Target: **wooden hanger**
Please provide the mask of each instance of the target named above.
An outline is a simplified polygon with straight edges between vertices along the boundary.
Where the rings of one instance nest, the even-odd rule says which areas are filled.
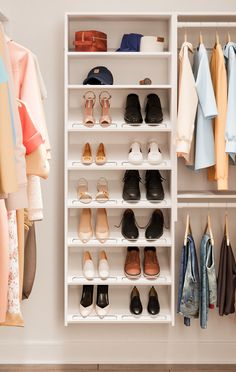
[[[186,219],[186,226],[184,238],[184,246],[186,246],[187,242],[187,238],[190,231],[190,216],[191,215],[187,214]]]
[[[202,33],[200,30],[199,39],[199,44],[203,44],[203,38]]]
[[[229,31],[228,30],[227,37],[228,42],[231,42],[231,36]]]
[[[215,46],[216,46],[220,43],[218,31],[216,29],[215,40]]]
[[[229,232],[229,227],[228,216],[226,212],[225,217],[225,233],[227,244],[228,247],[230,243]]]
[[[184,37],[184,42],[187,42],[187,30],[185,28]]]
[[[210,238],[212,245],[214,245],[214,241],[212,229],[211,224],[211,220],[210,215],[208,212],[207,221],[207,222],[204,233],[204,234],[208,233],[206,232],[209,231]]]

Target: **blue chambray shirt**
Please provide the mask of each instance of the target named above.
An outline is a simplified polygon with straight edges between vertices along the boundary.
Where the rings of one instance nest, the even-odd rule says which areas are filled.
[[[196,88],[199,100],[198,105],[195,126],[196,130],[195,147],[195,162],[194,166],[195,170],[207,168],[215,164],[215,157],[214,134],[212,119],[218,115],[214,91],[210,71],[207,51],[204,45],[201,43],[195,52],[194,57],[193,70],[196,83]]]
[[[227,152],[235,163],[236,145],[236,43],[230,42],[224,46],[223,51],[226,63],[227,72],[228,80],[228,96],[227,113],[227,117],[225,133],[226,145],[226,154]]]

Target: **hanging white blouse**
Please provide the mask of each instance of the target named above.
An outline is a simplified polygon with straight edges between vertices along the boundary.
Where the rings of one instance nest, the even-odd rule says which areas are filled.
[[[196,88],[199,100],[198,104],[196,120],[196,132],[195,155],[195,169],[197,170],[209,167],[215,164],[214,136],[212,118],[216,117],[218,113],[210,71],[208,58],[206,49],[204,45],[200,44],[194,55],[194,60],[193,69],[196,82]]]
[[[192,44],[188,42],[183,42],[179,55],[179,92],[178,107],[177,126],[176,149],[178,156],[184,157],[189,162],[189,157],[194,130],[194,125],[198,100],[192,68],[189,58],[189,51],[193,52],[193,48]]]

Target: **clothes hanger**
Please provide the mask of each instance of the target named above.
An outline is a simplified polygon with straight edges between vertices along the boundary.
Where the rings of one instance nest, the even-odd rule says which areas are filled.
[[[215,47],[220,43],[219,36],[217,29],[216,28],[215,41]]]
[[[227,37],[228,42],[231,42],[231,36],[229,31],[228,30]]]
[[[201,30],[200,29],[199,38],[199,45],[202,44],[203,44],[203,38]]]
[[[212,229],[211,222],[211,218],[209,213],[208,211],[207,221],[204,233],[204,234],[208,233],[206,232],[209,231],[210,238],[212,245],[214,245],[214,241]]]
[[[187,243],[187,239],[190,229],[190,216],[191,215],[187,214],[186,219],[186,226],[184,238],[184,245],[185,247]]]
[[[225,232],[227,244],[228,247],[230,243],[229,234],[229,227],[228,216],[226,212],[225,217]]]

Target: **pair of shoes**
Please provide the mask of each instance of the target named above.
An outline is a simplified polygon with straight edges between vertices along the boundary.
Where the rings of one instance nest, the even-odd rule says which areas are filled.
[[[84,119],[83,121],[85,125],[89,127],[93,127],[96,121],[94,117],[94,115],[93,111],[96,100],[96,96],[94,92],[90,91],[89,91],[84,94],[85,106]],[[102,110],[100,120],[99,118],[99,123],[100,123],[102,127],[106,127],[110,125],[112,121],[109,111],[110,109],[110,103],[111,95],[106,91],[102,91],[99,96],[99,100],[101,107]]]
[[[92,199],[92,195],[89,193],[88,188],[88,183],[86,179],[84,178],[80,178],[78,182],[77,193],[77,197],[79,201],[85,204],[91,203]],[[97,183],[97,193],[95,199],[97,201],[102,203],[108,201],[109,199],[108,183],[105,177],[100,177]]]
[[[83,274],[86,279],[91,280],[94,278],[95,274],[95,269],[93,261],[91,255],[89,251],[85,251],[83,257]],[[98,270],[98,274],[101,279],[107,279],[109,276],[109,266],[106,253],[105,251],[100,251],[99,254]]]
[[[86,143],[84,146],[81,160],[84,165],[88,165],[92,164],[93,160],[91,147],[89,143]],[[98,165],[102,165],[106,163],[106,159],[105,148],[103,143],[100,143],[98,147],[96,152],[95,163]]]
[[[156,142],[153,141],[148,144],[148,149],[147,160],[149,163],[154,165],[159,164],[162,162],[162,155],[161,151]],[[128,158],[129,162],[137,165],[142,163],[144,159],[143,158],[143,153],[140,144],[137,142],[133,142],[131,146],[130,147]]]
[[[136,286],[134,286],[131,293],[130,298],[130,312],[135,315],[139,315],[142,314],[143,308],[142,303],[140,299],[140,295],[138,290]],[[160,310],[160,306],[158,298],[158,295],[154,287],[155,286],[152,286],[149,292],[149,299],[148,301],[147,310],[150,315],[155,315],[159,314]]]
[[[164,179],[158,170],[147,170],[145,175],[145,179],[146,195],[147,200],[156,202],[164,200],[164,191],[162,183]],[[141,197],[139,183],[141,180],[138,170],[126,170],[123,180],[124,183],[123,188],[123,193],[122,193],[124,201],[134,202],[139,201]]]
[[[95,308],[97,315],[101,318],[102,318],[108,313],[110,305],[109,306],[108,285],[98,285],[97,288],[97,293],[96,304]],[[82,316],[82,317],[86,317],[90,315],[93,309],[93,298],[94,286],[92,285],[83,285],[83,289],[80,304],[80,312]]]
[[[139,247],[128,247],[127,252],[124,269],[125,274],[127,278],[132,279],[138,279],[141,275],[140,252]],[[153,279],[157,278],[160,274],[160,268],[157,256],[155,247],[145,247],[144,250],[143,273],[145,277],[149,279]]]
[[[78,230],[78,235],[82,242],[86,243],[91,239],[93,235],[93,231],[91,219],[91,209],[87,208],[83,208],[81,214],[79,221]],[[95,230],[95,235],[98,240],[102,243],[103,243],[108,239],[109,235],[109,228],[107,216],[106,209],[102,208],[101,209],[97,209],[96,219]]]
[[[121,221],[122,226],[121,229],[122,234],[126,240],[137,240],[139,236],[139,232],[138,227],[143,228],[145,228],[138,225],[135,219],[134,211],[130,209],[126,209],[128,210],[125,210]],[[152,214],[152,215],[146,227],[145,235],[145,238],[149,240],[153,240],[157,239],[161,237],[163,233],[164,223],[164,217],[162,212],[160,209],[156,209]]]
[[[155,94],[152,93],[147,96],[147,101],[145,109],[146,114],[145,117],[145,122],[151,125],[161,123],[163,120],[163,116],[161,104],[159,97]],[[128,94],[126,102],[126,106],[124,118],[126,123],[135,125],[140,124],[144,121],[143,120],[141,112],[141,108],[138,95],[136,94]]]

